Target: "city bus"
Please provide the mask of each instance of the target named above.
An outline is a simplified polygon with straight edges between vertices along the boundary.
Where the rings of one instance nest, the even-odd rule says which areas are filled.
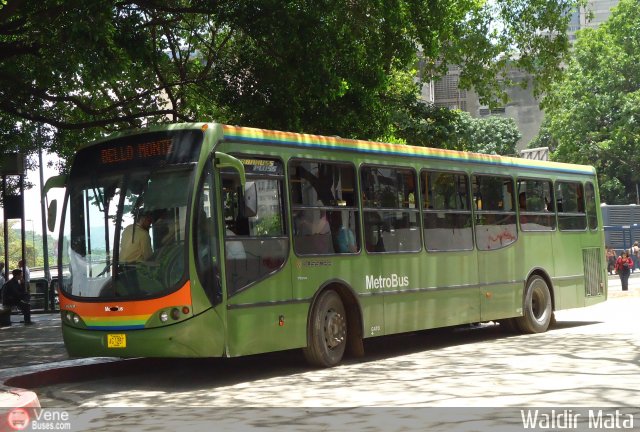
[[[489,321],[523,333],[545,332],[554,320],[554,311],[592,305],[607,299],[604,241],[595,169],[587,166],[215,124],[213,123],[167,125],[117,134],[78,149],[67,176],[50,178],[44,189],[66,186],[59,224],[59,295],[64,341],[70,356],[161,357],[230,357],[300,348],[313,366],[330,367],[340,363],[344,355],[363,356],[364,338]]]

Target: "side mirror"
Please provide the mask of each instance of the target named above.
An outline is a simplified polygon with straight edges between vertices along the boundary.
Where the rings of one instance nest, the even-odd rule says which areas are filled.
[[[53,199],[49,205],[47,209],[47,227],[50,232],[53,232],[55,228],[57,215],[57,200]]]
[[[44,198],[50,190],[54,188],[61,188],[65,187],[66,180],[66,176],[62,175],[57,175],[59,176],[50,177],[45,183],[42,189],[41,193]],[[48,206],[47,211],[47,227],[50,232],[53,232],[55,228],[57,216],[57,202],[54,198]]]

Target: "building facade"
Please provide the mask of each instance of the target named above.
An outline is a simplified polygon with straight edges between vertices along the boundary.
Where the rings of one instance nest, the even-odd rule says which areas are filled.
[[[514,70],[509,72],[510,78],[517,83],[522,83],[526,81],[527,86],[524,88],[518,85],[506,89],[509,100],[508,104],[502,107],[492,109],[480,104],[478,96],[473,90],[463,90],[458,88],[460,69],[456,66],[452,66],[444,77],[423,87],[422,99],[435,105],[466,111],[476,118],[491,115],[498,115],[513,118],[522,136],[517,145],[518,150],[524,149],[537,135],[545,115],[539,106],[539,100],[534,96],[532,83],[533,79],[529,74]],[[577,31],[583,28],[595,28],[607,20],[611,13],[611,9],[617,5],[618,0],[589,0],[588,5],[575,12],[571,17],[569,25],[569,38],[572,43],[575,39]]]

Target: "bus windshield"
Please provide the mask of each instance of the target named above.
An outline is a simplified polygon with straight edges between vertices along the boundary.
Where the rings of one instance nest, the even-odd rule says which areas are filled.
[[[186,248],[185,244],[189,192],[192,188],[195,160],[182,160],[169,164],[162,158],[163,163],[152,164],[149,160],[136,166],[130,163],[111,164],[102,171],[98,165],[93,172],[86,172],[84,166],[72,171],[69,178],[68,195],[65,210],[62,258],[69,276],[64,278],[62,289],[65,293],[84,298],[142,298],[159,296],[178,288],[187,276],[185,272]],[[90,149],[94,153],[100,149]]]

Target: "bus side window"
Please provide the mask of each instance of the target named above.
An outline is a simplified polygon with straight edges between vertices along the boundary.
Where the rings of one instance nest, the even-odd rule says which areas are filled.
[[[299,255],[324,255],[338,253],[358,253],[360,249],[359,232],[359,216],[356,199],[357,195],[356,186],[355,167],[350,164],[338,162],[320,162],[304,160],[291,160],[289,169],[294,233],[294,250]]]
[[[486,174],[477,174],[472,176],[472,186],[474,196],[482,196],[482,206],[476,210],[477,219],[475,227],[476,243],[478,250],[496,250],[507,246],[515,242],[517,238],[517,226],[513,189],[513,180],[506,176]]]
[[[193,232],[197,274],[210,301],[214,305],[222,301],[222,292],[220,283],[218,262],[217,257],[218,244],[215,232],[215,212],[213,212],[213,179],[210,162],[208,162],[198,189],[198,201],[194,218],[194,228]]]
[[[363,193],[364,230],[366,234],[366,252],[418,252],[421,248],[421,238],[419,218],[419,209],[415,207],[416,181],[416,172],[409,168],[389,166],[362,165],[360,175]]]
[[[236,171],[223,172],[222,180],[223,212],[225,216],[224,241],[227,293],[231,296],[276,272],[284,265],[288,252],[288,240],[285,220],[283,163],[278,159],[238,156],[243,162],[247,177],[246,187],[251,187],[255,192],[254,207],[251,212],[240,211],[243,204],[239,202],[241,196],[238,192],[240,187],[240,179]]]
[[[558,226],[561,231],[581,231],[587,229],[587,219],[584,204],[584,199],[583,186],[580,182],[558,181],[556,184],[556,195],[558,203]]]
[[[423,219],[425,244],[428,251],[446,251],[469,250],[473,249],[472,217],[468,183],[468,177],[465,173],[430,171],[423,170],[421,174],[423,195],[424,199],[422,211]],[[479,205],[479,198],[474,201],[474,205]]]

